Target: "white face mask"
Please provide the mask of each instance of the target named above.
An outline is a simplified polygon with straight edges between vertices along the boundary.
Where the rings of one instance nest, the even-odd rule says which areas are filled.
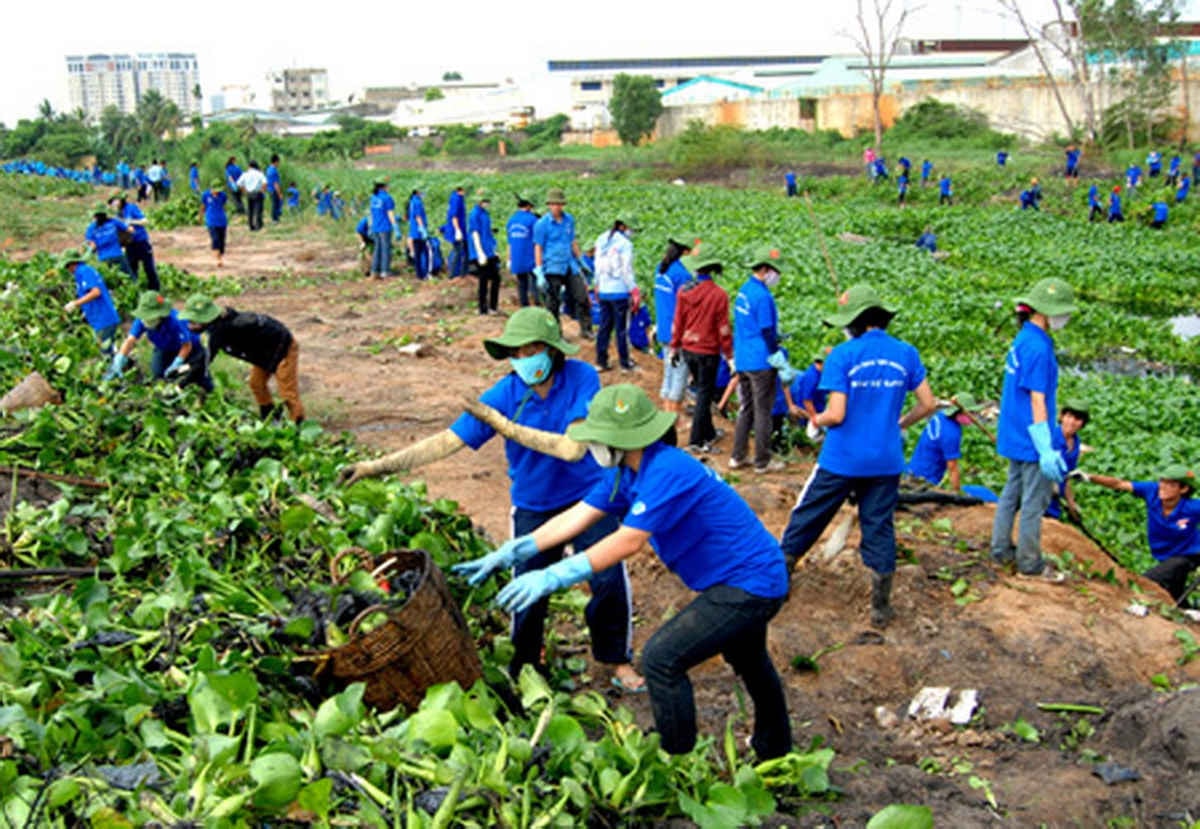
[[[854,339],[854,335],[852,329],[848,326],[843,328],[843,333],[846,340],[850,340]]]
[[[770,289],[779,283],[781,275],[778,271],[772,270],[768,270],[763,279],[764,284]]]
[[[588,443],[588,452],[600,467],[605,468],[612,468],[619,465],[624,456],[624,450],[616,449],[603,444]]]
[[[1057,331],[1063,329],[1067,324],[1070,318],[1071,314],[1062,314],[1064,315],[1049,316],[1048,318],[1050,330]]]

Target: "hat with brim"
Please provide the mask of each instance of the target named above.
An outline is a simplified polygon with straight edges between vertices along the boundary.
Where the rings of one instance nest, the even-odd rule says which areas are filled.
[[[779,250],[768,245],[762,245],[753,250],[746,265],[752,272],[764,266],[768,266],[779,272],[783,271],[784,261]]]
[[[694,234],[688,233],[688,234],[674,235],[668,236],[668,242],[681,250],[696,250],[700,245],[701,239]]]
[[[545,200],[546,204],[566,204],[567,202],[564,191],[560,188],[550,188],[547,193]]]
[[[224,184],[222,180],[218,179],[215,179],[210,182],[210,189],[216,190],[222,188]]]
[[[517,204],[518,208],[530,207],[530,208],[534,207],[534,203],[530,200],[518,194],[514,194]]]
[[[1182,464],[1171,464],[1161,471],[1158,475],[1158,480],[1167,480],[1176,482],[1190,487],[1195,490],[1196,477],[1194,471]]]
[[[719,256],[706,251],[705,252],[682,257],[680,261],[686,267],[689,272],[696,273],[700,272],[717,273],[723,273],[724,268]]]
[[[824,319],[825,324],[834,327],[844,327],[851,324],[864,312],[871,309],[880,309],[890,316],[894,316],[897,311],[896,307],[883,302],[873,287],[863,284],[852,286],[838,297],[838,310]]]
[[[1072,287],[1061,279],[1047,278],[1039,281],[1015,300],[1018,305],[1024,305],[1048,317],[1072,314],[1078,310]]]
[[[179,317],[186,322],[194,322],[200,324],[208,324],[217,318],[221,314],[219,306],[208,296],[201,294],[193,294],[187,298]]]
[[[144,322],[153,322],[167,317],[172,312],[172,305],[165,297],[155,291],[145,291],[140,294],[133,315]]]
[[[1068,399],[1060,405],[1061,412],[1071,412],[1084,419],[1089,418],[1090,414],[1089,404],[1086,401],[1078,399]]]
[[[102,202],[94,204],[93,215],[107,215],[109,211],[108,205]]]
[[[64,269],[71,265],[85,261],[86,257],[86,253],[78,249],[68,249],[59,255],[56,261],[57,268]]]
[[[379,178],[373,181],[373,185],[376,187],[387,187],[389,184],[389,180],[385,178]]]
[[[824,362],[828,355],[828,350],[822,349],[817,352],[812,359],[812,362]]]
[[[978,412],[983,408],[983,404],[975,398],[973,394],[964,391],[956,394],[952,397],[950,402],[955,410],[961,410],[971,412]]]
[[[568,427],[566,436],[578,442],[601,444],[618,449],[629,450],[641,449],[660,439],[675,423],[676,415],[657,408],[643,389],[631,384],[619,384],[604,388],[596,394],[589,406],[586,421]]]
[[[494,359],[505,359],[511,356],[513,350],[529,344],[541,342],[567,355],[573,355],[579,351],[579,347],[564,340],[558,322],[550,311],[540,307],[526,307],[520,309],[507,319],[503,333],[499,337],[484,339],[484,346],[488,354]]]

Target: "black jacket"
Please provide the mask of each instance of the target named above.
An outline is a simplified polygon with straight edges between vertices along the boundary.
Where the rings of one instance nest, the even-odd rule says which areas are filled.
[[[209,349],[214,358],[218,351],[222,351],[261,368],[273,374],[291,346],[293,339],[291,332],[279,321],[264,314],[240,312],[230,306],[207,327]]]

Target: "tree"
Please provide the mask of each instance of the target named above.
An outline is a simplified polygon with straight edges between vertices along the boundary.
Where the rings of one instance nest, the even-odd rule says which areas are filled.
[[[456,70],[443,72],[442,79],[443,82],[447,82],[462,81],[463,79],[462,75]]]
[[[38,107],[38,111],[39,117],[47,121],[51,120],[54,116],[54,110],[52,105],[49,100],[44,98],[40,103]]]
[[[857,30],[850,35],[858,52],[865,58],[867,75],[871,90],[874,121],[874,145],[877,151],[881,142],[883,130],[881,107],[886,72],[896,52],[904,25],[912,9],[903,3],[899,11],[895,9],[896,0],[870,0],[870,11],[863,0],[856,0],[856,14]]]
[[[177,132],[182,122],[182,115],[177,105],[163,96],[158,90],[150,89],[142,95],[136,107],[136,115],[144,136],[149,141],[161,146],[165,134]]]
[[[1074,137],[1077,127],[1067,107],[1054,72],[1047,57],[1044,44],[1054,40],[1044,41],[1041,32],[1032,25],[1023,11],[1019,0],[999,0],[1001,7],[1018,22],[1030,43],[1031,48],[1042,69],[1045,80],[1049,84],[1066,127],[1067,135]],[[1057,49],[1071,66],[1073,76],[1084,107],[1089,141],[1095,141],[1094,109],[1091,98],[1090,86],[1087,80],[1088,66],[1085,55],[1070,34],[1063,14],[1061,0],[1054,0],[1061,28],[1059,35],[1065,42]]]
[[[622,143],[633,146],[652,133],[662,109],[661,97],[653,78],[649,76],[620,73],[613,80],[613,91],[608,107],[614,126]]]
[[[429,87],[424,94],[424,100],[428,102],[440,100],[444,99],[445,96],[441,89],[436,87]]]

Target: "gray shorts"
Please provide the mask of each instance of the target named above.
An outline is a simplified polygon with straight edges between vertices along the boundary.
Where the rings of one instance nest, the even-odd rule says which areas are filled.
[[[685,393],[688,377],[688,370],[685,362],[681,358],[677,366],[672,367],[664,351],[663,364],[663,379],[660,394],[660,398],[673,402],[682,402]]]

